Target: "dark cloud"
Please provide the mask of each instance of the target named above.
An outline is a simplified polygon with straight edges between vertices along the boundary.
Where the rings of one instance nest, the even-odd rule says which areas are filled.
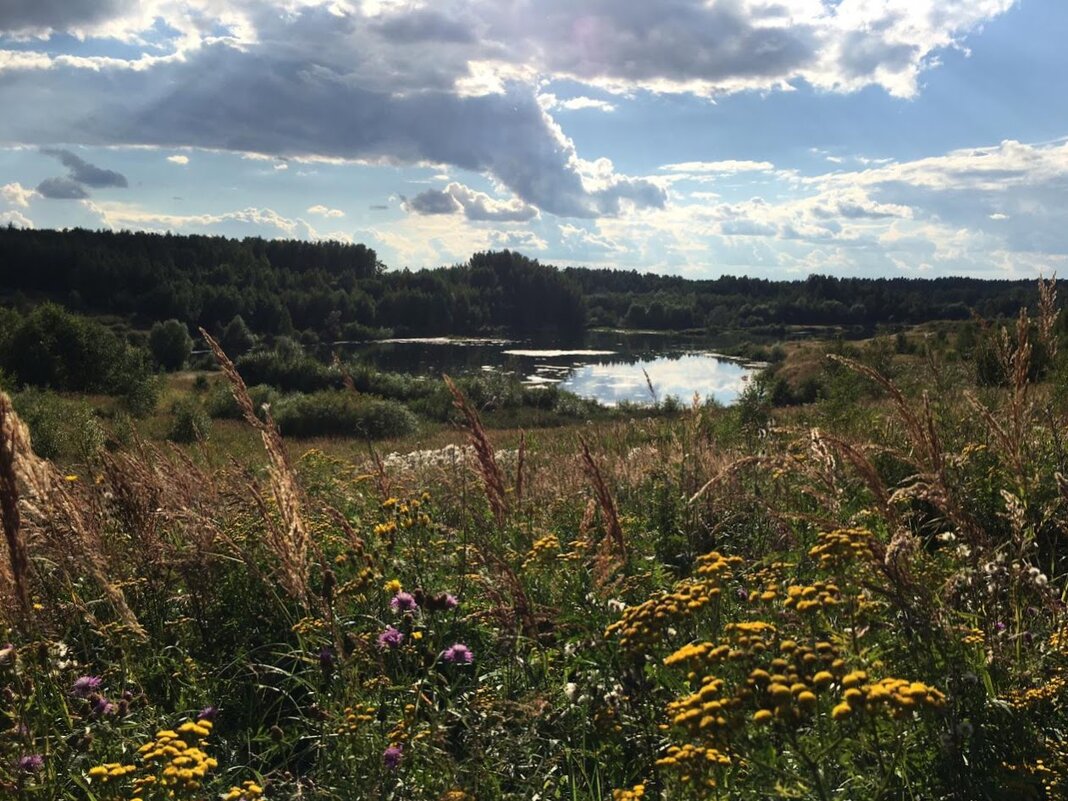
[[[424,215],[442,215],[458,213],[463,209],[460,204],[449,192],[442,190],[427,190],[406,201],[404,206],[413,213]]]
[[[385,204],[373,204],[369,206],[369,210],[387,210],[391,207]]]
[[[0,33],[14,33],[54,29],[66,31],[81,26],[104,21],[132,4],[129,0],[1,0],[0,5]]]
[[[820,43],[816,26],[803,24],[768,24],[738,0],[711,4],[700,0],[590,0],[579,4],[571,0],[540,0],[536,13],[501,17],[500,27],[514,40],[540,43],[539,53],[549,71],[569,74],[584,80],[604,78],[644,82],[660,80],[724,82],[757,77],[789,76],[814,62]]]
[[[189,54],[185,60],[161,64],[151,70],[85,70],[58,64],[48,71],[0,71],[0,104],[27,109],[27,114],[0,117],[0,139],[49,143],[77,141],[81,144],[188,146],[263,153],[279,157],[316,156],[382,160],[403,163],[433,162],[493,175],[525,203],[561,216],[590,217],[615,213],[624,196],[639,205],[664,205],[664,191],[646,181],[623,179],[604,190],[588,191],[577,170],[577,153],[538,104],[533,87],[514,83],[504,93],[465,97],[437,89],[402,94],[366,89],[347,75],[316,62],[311,51],[299,59],[268,46],[239,50],[220,41]],[[44,92],[55,100],[47,110],[27,100]]]
[[[437,11],[424,8],[391,14],[373,23],[372,28],[386,39],[397,44],[406,44],[424,42],[434,42],[471,43],[477,40],[473,20],[462,18],[451,18]]]
[[[54,177],[43,180],[37,187],[37,192],[46,198],[55,199],[84,199],[89,197],[89,193],[81,184],[68,178],[62,177]]]
[[[94,188],[119,187],[125,188],[129,185],[125,176],[115,171],[98,167],[84,160],[67,149],[42,148],[41,153],[55,157],[69,170],[69,176],[72,181]]]

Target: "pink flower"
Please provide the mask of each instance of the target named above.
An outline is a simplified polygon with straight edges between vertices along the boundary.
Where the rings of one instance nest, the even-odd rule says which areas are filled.
[[[473,662],[473,653],[465,644],[459,643],[455,643],[443,652],[442,657],[445,662],[452,664],[469,664]]]

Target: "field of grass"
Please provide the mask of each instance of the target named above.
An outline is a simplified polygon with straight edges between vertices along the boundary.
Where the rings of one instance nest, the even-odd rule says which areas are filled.
[[[0,501],[6,542],[0,569],[0,798],[69,801],[337,800],[483,801],[783,798],[858,801],[909,799],[1058,799],[1068,793],[1066,564],[1068,459],[1063,438],[1068,415],[1051,297],[1038,315],[990,336],[1004,381],[978,383],[975,363],[941,342],[936,330],[860,346],[792,345],[778,373],[783,398],[795,399],[808,378],[820,381],[815,401],[775,406],[763,381],[731,408],[696,407],[669,414],[608,417],[538,429],[488,426],[458,391],[454,421],[373,445],[350,439],[286,440],[260,418],[235,373],[229,376],[244,420],[215,419],[208,440],[181,445],[166,443],[174,403],[205,391],[194,373],[171,377],[157,413],[119,436],[107,426],[56,464],[35,456],[11,402],[0,396]],[[1039,350],[1053,367],[1037,376],[1030,366]],[[67,399],[67,403],[107,406],[107,398]]]

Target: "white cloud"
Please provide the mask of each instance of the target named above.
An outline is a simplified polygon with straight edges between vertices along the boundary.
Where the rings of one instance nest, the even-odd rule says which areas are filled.
[[[609,101],[583,96],[579,96],[562,100],[552,93],[545,93],[538,96],[539,103],[547,110],[563,109],[568,111],[589,110],[595,110],[607,113],[615,112],[617,106]]]
[[[14,206],[23,208],[27,208],[31,199],[37,194],[35,190],[23,186],[17,182],[13,182],[0,186],[0,196],[8,203]]]
[[[345,216],[345,212],[339,209],[330,208],[321,204],[316,204],[307,209],[308,213],[329,218],[340,218]]]
[[[32,221],[18,210],[10,210],[6,211],[0,211],[0,225],[6,226],[11,225],[24,228],[31,228],[35,227]]]
[[[670,171],[656,180],[613,175],[591,190],[583,158],[547,110],[612,109],[616,103],[581,94],[562,100],[541,92],[566,80],[625,97],[639,90],[694,93],[706,97],[741,90],[788,90],[802,80],[828,91],[855,91],[874,84],[897,96],[914,96],[920,74],[934,65],[941,50],[961,46],[970,33],[1011,6],[1012,0],[723,0],[587,0],[544,0],[538,3],[461,0],[444,4],[323,0],[73,0],[13,0],[0,9],[0,30],[26,35],[52,31],[117,38],[143,51],[127,58],[0,50],[0,105],[23,111],[0,119],[0,139],[15,142],[201,147],[262,154],[272,159],[343,160],[401,164],[439,164],[489,175],[527,204],[556,215],[590,218],[664,206]],[[33,102],[45,93],[54,101],[48,104]]]
[[[189,157],[184,155],[176,154],[176,155],[167,156],[166,160],[171,163],[179,165],[187,165],[190,161]]]
[[[774,165],[766,161],[736,160],[723,160],[721,161],[696,161],[672,163],[660,166],[660,170],[675,173],[685,173],[702,174],[706,173],[719,174],[733,174],[750,171],[769,171],[774,169]]]

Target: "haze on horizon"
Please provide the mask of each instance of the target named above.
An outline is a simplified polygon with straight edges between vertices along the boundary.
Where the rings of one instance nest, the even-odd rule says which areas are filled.
[[[323,238],[365,242],[391,267],[424,267],[461,261],[477,250],[511,248],[548,263],[617,267],[707,277],[729,273],[789,279],[807,275],[1028,277],[1062,270],[1068,254],[1068,108],[1062,83],[1068,63],[1060,32],[1068,28],[1068,5],[1056,0],[479,0],[6,0],[0,14],[0,223],[39,227],[121,228],[244,236]]]

